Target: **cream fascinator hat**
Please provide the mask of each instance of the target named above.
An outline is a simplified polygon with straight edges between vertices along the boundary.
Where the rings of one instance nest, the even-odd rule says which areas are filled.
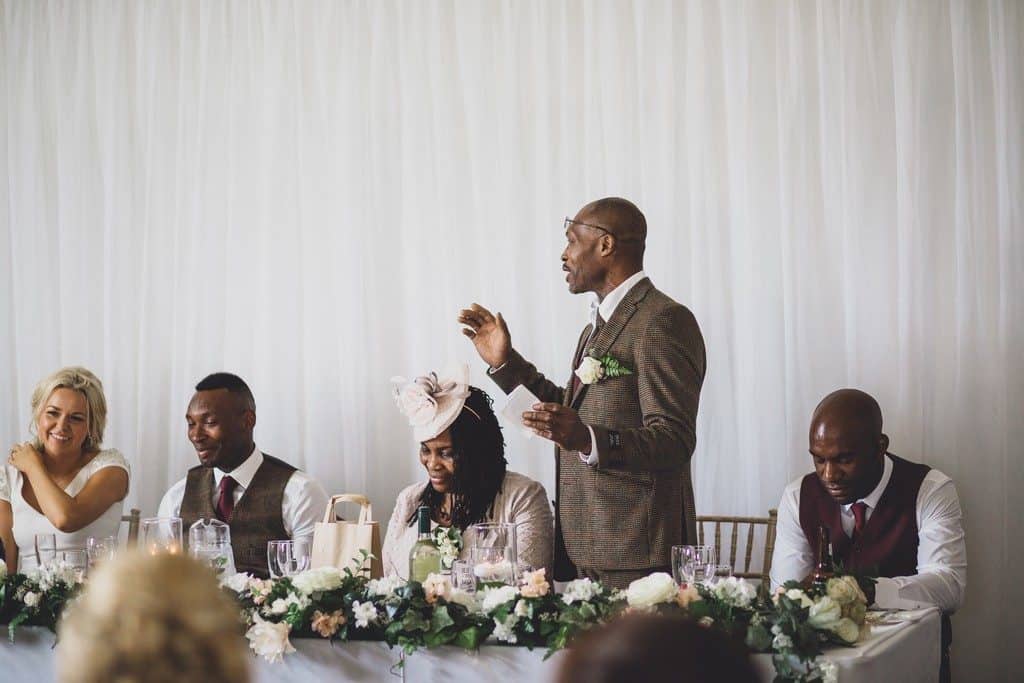
[[[414,438],[419,442],[427,441],[436,437],[453,424],[461,412],[470,393],[468,382],[468,365],[462,364],[440,375],[434,372],[410,381],[403,377],[395,377],[390,381],[396,385],[393,391],[396,403],[413,428]],[[473,409],[466,407],[470,412],[480,419]]]

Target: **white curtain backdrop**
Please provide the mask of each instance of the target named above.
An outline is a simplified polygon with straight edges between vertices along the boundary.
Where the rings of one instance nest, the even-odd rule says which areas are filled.
[[[955,480],[966,512],[970,566],[967,605],[954,619],[956,669],[962,680],[1019,680],[1024,674],[1017,622],[1021,611],[1024,366],[1024,238],[1024,4],[1017,1],[825,2],[551,2],[21,2],[1,0],[0,50],[0,444],[26,439],[34,382],[63,364],[86,364],[103,378],[111,408],[106,444],[122,449],[134,466],[129,502],[153,513],[163,491],[196,461],[185,434],[184,411],[195,381],[213,370],[234,370],[249,381],[258,399],[257,444],[309,471],[331,491],[365,491],[385,522],[398,489],[421,475],[412,438],[390,399],[388,379],[466,360],[478,385],[498,395],[454,319],[459,309],[475,300],[505,313],[517,348],[556,378],[564,378],[588,302],[567,294],[559,267],[563,219],[588,200],[612,194],[630,197],[645,211],[650,225],[647,270],[657,285],[696,312],[709,355],[693,463],[700,513],[759,514],[776,505],[785,483],[811,469],[805,436],[810,412],[822,395],[841,386],[860,386],[880,399],[894,453],[941,468]],[[548,448],[506,429],[511,468],[541,479],[553,495],[553,465]]]

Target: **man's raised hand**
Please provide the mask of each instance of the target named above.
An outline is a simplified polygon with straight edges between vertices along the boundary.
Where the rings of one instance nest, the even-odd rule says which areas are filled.
[[[511,343],[509,330],[500,312],[493,316],[486,308],[474,303],[467,309],[461,310],[458,317],[458,322],[466,327],[461,332],[471,339],[481,359],[492,368],[498,368],[506,363],[511,351]]]

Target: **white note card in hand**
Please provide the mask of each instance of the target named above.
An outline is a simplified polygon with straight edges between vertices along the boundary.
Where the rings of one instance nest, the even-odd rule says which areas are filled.
[[[523,385],[518,385],[508,396],[506,404],[502,409],[500,413],[507,422],[517,426],[526,434],[527,438],[531,438],[536,435],[532,430],[523,425],[522,418],[523,413],[532,410],[533,405],[541,401]]]

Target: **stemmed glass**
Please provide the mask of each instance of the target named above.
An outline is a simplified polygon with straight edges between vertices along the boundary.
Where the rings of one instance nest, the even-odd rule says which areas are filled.
[[[51,564],[56,560],[57,547],[55,534],[35,534],[34,541],[36,560],[39,567]]]
[[[182,519],[177,517],[156,517],[141,520],[142,547],[149,553],[153,555],[164,552],[171,554],[177,554],[181,552],[182,546]]]
[[[308,540],[274,540],[267,543],[268,570],[272,578],[291,577],[307,569],[309,565],[311,548]]]
[[[82,548],[66,549],[61,554],[62,561],[72,569],[77,582],[80,583],[84,580],[89,566],[89,559],[86,549]]]
[[[672,547],[672,565],[673,577],[678,584],[693,584],[706,582],[709,578],[714,576],[716,568],[716,555],[714,546],[705,546],[684,545]]]

